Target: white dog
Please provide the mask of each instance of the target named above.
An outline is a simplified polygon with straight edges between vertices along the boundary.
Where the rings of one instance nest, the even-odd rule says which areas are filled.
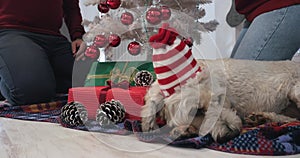
[[[287,122],[296,121],[296,118],[289,117],[288,114],[282,115],[282,113],[292,107],[288,103],[293,102],[297,105],[296,111],[300,109],[300,64],[292,61],[253,61],[243,60],[226,59],[222,60],[197,60],[203,71],[197,73],[196,77],[190,79],[183,85],[176,88],[175,93],[168,97],[164,97],[157,82],[153,83],[145,98],[146,102],[142,109],[142,127],[143,131],[149,131],[157,129],[156,118],[160,117],[166,121],[167,125],[174,128],[170,133],[175,137],[192,134],[196,133],[200,135],[210,133],[215,141],[222,142],[231,139],[239,134],[242,127],[242,122],[245,121],[249,123],[254,122],[260,121],[267,122]]]

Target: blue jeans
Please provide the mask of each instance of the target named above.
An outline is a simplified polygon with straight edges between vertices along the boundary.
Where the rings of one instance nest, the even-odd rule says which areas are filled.
[[[254,19],[252,23],[248,25],[246,24],[242,30],[238,39],[232,51],[231,58],[239,59],[260,60],[290,60],[300,47],[300,5],[294,5],[265,13],[258,16]]]
[[[55,97],[56,93],[67,93],[69,88],[72,87],[72,74],[74,59],[72,54],[71,45],[69,41],[63,37],[40,34],[24,31],[9,29],[2,29],[0,32],[0,89],[3,96],[13,105],[22,105],[45,102],[51,101]]]

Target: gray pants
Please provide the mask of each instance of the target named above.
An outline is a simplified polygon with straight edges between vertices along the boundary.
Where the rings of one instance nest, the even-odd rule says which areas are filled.
[[[55,97],[56,93],[67,93],[68,89],[72,86],[72,74],[74,59],[72,55],[71,46],[70,42],[63,37],[47,35],[11,29],[2,29],[0,32],[0,89],[3,96],[13,105],[20,105],[44,102],[49,101]]]
[[[245,26],[241,32],[239,37],[233,50],[230,58],[242,59],[259,60],[290,60],[300,47],[300,5],[292,6],[276,10],[262,14],[255,18],[251,24]]]

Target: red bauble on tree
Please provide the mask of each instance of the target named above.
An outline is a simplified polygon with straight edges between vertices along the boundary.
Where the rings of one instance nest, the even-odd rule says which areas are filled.
[[[99,57],[100,53],[100,51],[98,47],[94,45],[89,46],[86,50],[85,53],[84,53],[86,57],[93,59],[97,59]]]
[[[193,45],[193,41],[194,42],[192,38],[190,37],[186,38],[183,39],[183,40],[185,44],[186,44],[190,47],[194,46]]]
[[[121,0],[107,0],[106,3],[110,9],[115,9],[119,8],[119,7],[121,4]]]
[[[127,48],[129,53],[134,56],[139,55],[141,52],[141,47],[140,43],[139,43],[135,41],[131,42],[130,42]]]
[[[162,20],[162,11],[161,13],[160,9],[153,7],[149,9],[146,13],[146,20],[151,24],[155,25],[159,24]]]
[[[125,25],[129,25],[133,23],[134,19],[133,15],[129,12],[124,12],[123,14],[122,12],[121,19],[121,23]]]
[[[160,10],[162,14],[162,15],[161,19],[164,20],[169,20],[171,16],[171,9],[170,11],[169,7],[165,6],[161,6],[160,9]]]
[[[108,40],[106,36],[101,34],[100,35],[96,35],[94,39],[93,44],[98,47],[101,48],[105,47],[108,43]]]
[[[116,34],[110,34],[109,39],[109,45],[113,47],[115,47],[119,46],[120,42],[121,44],[121,40],[120,36],[119,36]]]
[[[109,10],[109,8],[107,4],[102,2],[103,3],[98,4],[98,6],[97,7],[99,12],[103,13],[107,13]]]

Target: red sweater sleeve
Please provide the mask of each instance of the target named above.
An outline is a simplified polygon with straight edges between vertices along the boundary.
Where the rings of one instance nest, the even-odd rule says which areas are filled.
[[[79,0],[64,0],[63,5],[64,15],[64,19],[69,31],[70,36],[72,41],[79,38],[82,38],[83,34],[85,33],[84,30],[83,26],[81,25],[82,21],[82,18],[79,6]]]
[[[259,15],[263,13],[267,12],[281,8],[297,4],[300,4],[300,0],[235,0],[236,10],[240,13],[245,15],[248,21],[252,22],[254,18]]]

